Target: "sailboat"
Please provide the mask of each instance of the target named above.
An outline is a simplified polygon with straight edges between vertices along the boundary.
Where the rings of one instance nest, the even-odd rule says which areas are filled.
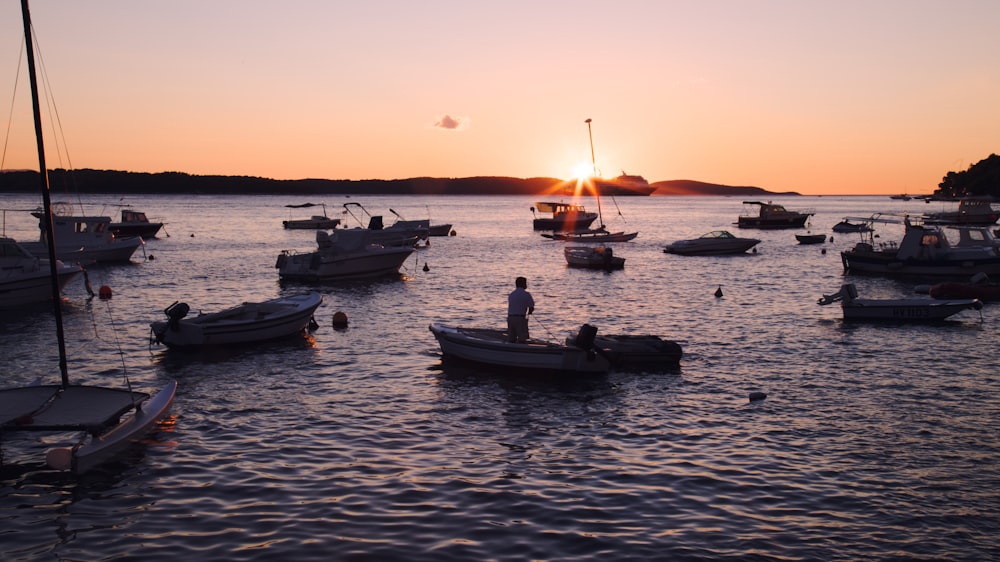
[[[158,420],[167,415],[176,393],[176,381],[171,381],[154,396],[134,390],[70,384],[57,271],[56,245],[53,235],[53,218],[43,140],[28,0],[21,0],[40,174],[40,184],[44,205],[44,222],[48,230],[48,251],[53,309],[55,320],[61,378],[60,384],[43,385],[39,384],[0,390],[0,438],[18,432],[75,432],[81,435],[74,445],[50,449],[45,456],[49,468],[83,473],[115,457],[139,438],[150,431]]]
[[[623,231],[615,232],[609,232],[604,225],[600,194],[600,190],[595,184],[594,193],[597,201],[600,226],[594,229],[560,232],[541,234],[545,238],[581,243],[594,243],[625,242],[637,238],[638,232],[627,233]],[[593,119],[587,118],[585,122],[588,128],[593,169],[593,179],[598,177],[595,154],[593,146],[591,123]]]

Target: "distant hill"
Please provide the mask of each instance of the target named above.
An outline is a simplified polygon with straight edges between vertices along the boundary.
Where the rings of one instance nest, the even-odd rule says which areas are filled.
[[[731,186],[701,182],[693,180],[670,180],[655,182],[651,184],[657,188],[653,195],[706,195],[729,196],[748,196],[801,195],[796,192],[771,192],[759,187],[747,186]]]
[[[292,194],[296,195],[325,194],[517,195],[560,196],[566,193],[570,184],[557,178],[470,177],[466,178],[434,178],[426,177],[386,180],[336,180],[318,179],[278,180],[248,176],[200,176],[177,172],[148,173],[85,169],[66,170],[54,169],[49,172],[50,187],[55,193],[194,194],[264,194],[271,195]],[[755,187],[734,187],[687,180],[674,180],[652,183],[657,189],[654,195],[721,195],[738,196],[777,195],[799,195],[795,193],[774,193]],[[38,172],[17,170],[0,172],[0,192],[29,192],[39,189]]]

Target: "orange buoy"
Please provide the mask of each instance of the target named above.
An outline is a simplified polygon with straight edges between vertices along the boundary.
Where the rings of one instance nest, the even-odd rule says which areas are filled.
[[[102,285],[99,290],[99,299],[112,299],[112,289],[106,285]]]

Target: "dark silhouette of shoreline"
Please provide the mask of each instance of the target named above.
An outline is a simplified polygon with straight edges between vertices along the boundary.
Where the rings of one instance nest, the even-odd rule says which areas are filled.
[[[327,194],[456,195],[527,195],[557,197],[571,194],[576,182],[553,178],[474,177],[460,178],[436,178],[426,177],[386,180],[339,180],[317,179],[279,180],[248,176],[202,176],[176,172],[151,173],[85,169],[54,169],[49,172],[49,182],[54,191],[74,193],[170,194],[297,195]],[[737,187],[686,180],[672,180],[651,183],[657,188],[653,195],[711,195],[734,196],[770,195],[800,195],[795,192],[771,192],[754,186]],[[0,192],[30,192],[38,189],[38,173],[30,170],[0,172]]]

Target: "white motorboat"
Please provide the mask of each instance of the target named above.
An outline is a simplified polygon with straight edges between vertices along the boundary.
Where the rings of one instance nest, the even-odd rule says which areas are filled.
[[[433,323],[429,328],[439,343],[443,356],[495,367],[511,368],[521,370],[572,373],[604,373],[610,369],[610,361],[592,348],[596,331],[577,337],[572,344],[560,344],[531,339],[524,343],[508,343],[506,330],[482,328],[466,328]]]
[[[746,211],[738,217],[737,225],[741,228],[773,229],[796,228],[804,227],[807,220],[815,213],[811,210],[805,211],[796,211],[788,210],[784,206],[770,202],[754,201],[744,201],[742,204],[757,207],[756,215]]]
[[[903,239],[898,245],[894,243],[876,243],[874,231],[862,232],[863,239],[851,249],[841,252],[844,270],[853,273],[868,273],[873,274],[968,277],[980,272],[990,275],[1000,275],[1000,248],[987,228],[978,228],[976,237],[966,236],[960,245],[951,243],[943,228],[935,225],[914,224],[907,218],[901,220],[879,216],[871,218],[870,222],[891,223],[902,222],[905,226]]]
[[[128,262],[137,249],[144,244],[142,238],[137,236],[122,238],[116,237],[111,230],[111,219],[107,216],[77,216],[69,214],[70,209],[66,204],[54,206],[52,212],[52,226],[57,259],[70,263],[115,263]],[[40,257],[47,257],[47,228],[44,212],[33,210],[32,215],[39,219],[40,241],[21,243],[31,254]]]
[[[246,344],[285,337],[300,333],[311,325],[316,325],[312,315],[322,302],[322,295],[316,292],[277,298],[261,302],[246,302],[223,311],[187,317],[190,307],[186,303],[176,302],[164,310],[168,320],[151,323],[151,340],[156,343],[162,343],[172,348],[189,348],[206,346]]]
[[[12,238],[0,238],[0,308],[10,308],[48,301],[52,298],[51,270],[47,259],[43,260],[32,255]],[[56,265],[56,273],[58,280],[58,287],[60,291],[83,270],[78,264],[68,265],[58,261]]]
[[[46,461],[51,468],[82,473],[112,459],[151,430],[159,420],[167,415],[173,402],[177,386],[175,381],[168,382],[151,400],[148,393],[104,387],[73,385],[70,381],[58,285],[50,282],[59,354],[60,385],[35,384],[0,390],[0,443],[8,444],[10,435],[25,432],[46,432],[61,436],[71,433],[80,435],[73,446],[53,448],[46,453]],[[46,170],[38,92],[31,33],[30,16],[26,0],[22,5],[25,38],[40,170]],[[41,172],[41,189],[44,205],[42,213],[49,269],[52,277],[58,276],[51,203],[47,174]],[[3,454],[4,461],[9,461],[9,455]]]
[[[404,262],[414,251],[413,246],[386,246],[372,241],[372,232],[367,229],[341,229],[328,233],[324,231],[317,231],[316,236],[318,249],[314,252],[300,253],[285,250],[278,257],[275,266],[281,279],[311,281],[336,280],[373,277],[397,273]]]
[[[612,248],[604,246],[597,247],[587,246],[566,246],[564,249],[564,255],[568,265],[574,267],[610,270],[624,268],[625,262],[625,258],[619,256],[615,256]]]
[[[321,203],[317,204],[313,203],[306,203],[302,204],[289,204],[284,206],[291,208],[307,208],[317,206],[323,206],[323,215],[314,215],[307,219],[290,219],[282,222],[284,229],[305,229],[303,230],[331,229],[336,228],[342,221],[338,218],[331,218],[327,216],[325,204]]]
[[[675,241],[665,247],[663,251],[672,254],[693,256],[741,254],[759,244],[761,240],[754,238],[745,238],[737,237],[725,230],[719,230],[706,233],[698,238]]]
[[[164,224],[161,222],[153,222],[149,220],[144,212],[137,211],[130,209],[121,209],[121,222],[113,222],[109,224],[109,228],[116,237],[123,238],[133,236],[137,236],[143,239],[155,238],[157,234]]]
[[[841,301],[844,320],[881,320],[913,322],[942,320],[965,310],[980,310],[983,304],[977,299],[961,299],[943,300],[924,298],[879,299],[859,299],[856,287],[852,284],[844,284],[838,292],[821,297],[817,304],[826,305]]]

